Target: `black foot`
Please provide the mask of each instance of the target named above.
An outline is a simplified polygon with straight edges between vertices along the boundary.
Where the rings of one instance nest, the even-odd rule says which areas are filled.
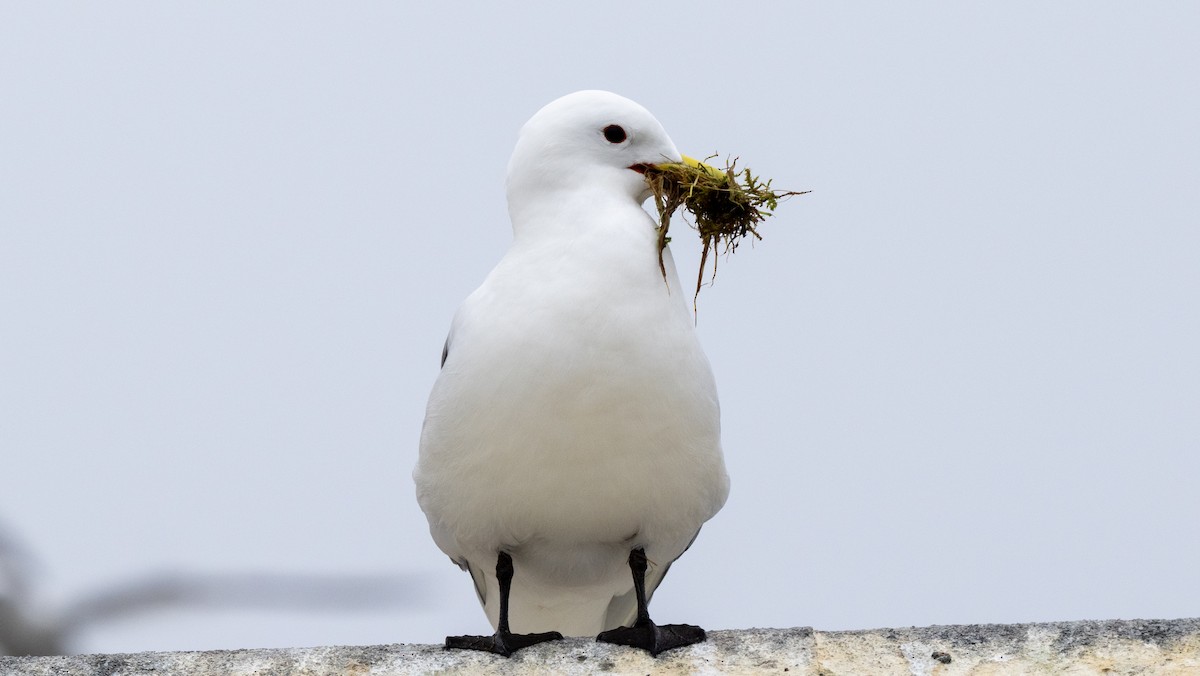
[[[551,632],[532,634],[515,634],[499,631],[495,634],[490,636],[453,636],[447,637],[445,644],[446,649],[464,649],[488,652],[508,657],[518,650],[543,642],[563,639],[562,633],[556,632]]]
[[[665,651],[706,641],[706,633],[702,628],[692,625],[656,625],[652,622],[638,623],[631,627],[623,627],[603,632],[596,637],[598,641],[641,648],[656,656]]]

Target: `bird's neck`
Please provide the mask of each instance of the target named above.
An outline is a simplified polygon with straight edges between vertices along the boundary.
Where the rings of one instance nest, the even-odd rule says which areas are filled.
[[[509,190],[509,212],[515,239],[519,241],[527,239],[545,240],[563,238],[574,238],[593,229],[621,227],[642,228],[654,226],[638,201],[621,192],[600,189],[590,190],[575,188],[570,190],[550,191],[543,190],[534,195]]]

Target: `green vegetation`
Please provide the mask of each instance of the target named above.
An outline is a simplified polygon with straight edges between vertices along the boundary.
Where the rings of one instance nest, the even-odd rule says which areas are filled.
[[[668,231],[672,214],[681,206],[690,212],[703,246],[693,304],[698,297],[703,281],[706,266],[710,252],[731,254],[746,235],[762,240],[756,227],[774,212],[780,199],[809,192],[773,191],[770,180],[763,181],[748,169],[736,170],[736,159],[720,169],[684,156],[684,163],[659,164],[645,168],[646,180],[654,196],[659,216],[659,263],[665,278],[666,273],[662,258],[662,251],[670,240]],[[712,275],[715,279],[717,263],[714,256]]]

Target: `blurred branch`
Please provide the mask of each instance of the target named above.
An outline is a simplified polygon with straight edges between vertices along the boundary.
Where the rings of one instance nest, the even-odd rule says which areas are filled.
[[[389,574],[367,575],[334,575],[262,573],[256,574],[206,574],[166,573],[133,580],[126,583],[109,587],[71,605],[66,615],[72,628],[166,608],[251,608],[277,610],[328,611],[355,611],[416,605],[425,599],[424,586],[416,577]]]
[[[32,573],[34,559],[0,523],[0,655],[51,655],[68,653],[71,638],[83,628],[123,618],[168,609],[192,608],[354,612],[374,609],[411,607],[427,601],[427,586],[417,575],[390,575],[246,573],[213,574],[176,572],[148,575],[105,587],[73,602],[57,612],[37,602],[33,594]]]

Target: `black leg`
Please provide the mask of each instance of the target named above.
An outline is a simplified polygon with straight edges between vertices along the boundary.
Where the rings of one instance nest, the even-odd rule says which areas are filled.
[[[500,601],[498,628],[493,636],[448,636],[445,645],[446,649],[466,649],[490,652],[508,657],[518,650],[538,643],[564,638],[559,632],[550,632],[534,634],[514,634],[510,631],[508,614],[511,583],[514,571],[511,555],[500,551],[497,562],[496,572],[499,583]]]
[[[645,576],[648,566],[644,549],[639,548],[632,551],[629,557],[629,565],[632,572],[637,603],[637,616],[633,626],[619,628],[603,632],[596,637],[598,641],[641,648],[656,656],[665,651],[705,641],[707,636],[702,628],[692,625],[657,625],[649,618],[645,589]]]

